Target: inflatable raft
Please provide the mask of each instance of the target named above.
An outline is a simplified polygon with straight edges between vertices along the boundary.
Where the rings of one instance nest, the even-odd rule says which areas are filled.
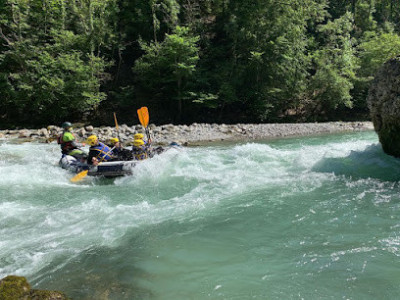
[[[109,178],[133,174],[133,169],[139,161],[134,160],[126,161],[121,161],[101,162],[98,166],[88,165],[85,161],[81,161],[74,157],[69,155],[63,155],[59,162],[60,167],[73,173],[77,174],[83,171],[88,170],[87,175],[92,176],[103,176]],[[150,153],[150,158],[154,156],[162,153],[170,149],[183,149],[180,145],[174,142],[165,148],[161,147],[156,148]]]
[[[81,162],[74,157],[69,155],[65,155],[60,159],[59,164],[62,168],[67,170],[73,173],[79,173],[85,170],[89,170],[88,171],[87,175],[92,176],[102,176],[110,178],[111,177],[115,177],[127,175],[132,175],[132,170],[137,163],[137,161],[121,161],[103,162],[96,166],[89,165],[85,162]]]

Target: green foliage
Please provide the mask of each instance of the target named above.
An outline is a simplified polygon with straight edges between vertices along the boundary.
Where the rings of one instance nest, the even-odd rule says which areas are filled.
[[[376,12],[374,16],[376,20],[379,24],[383,24],[387,22],[389,22],[395,25],[395,28],[397,32],[400,30],[400,2],[395,0],[380,0],[378,1],[374,0],[375,8]]]
[[[386,60],[400,54],[400,2],[391,0],[291,0],[145,0],[78,0],[72,1],[50,0],[2,0],[0,7],[0,121],[4,123],[17,122],[33,123],[59,122],[65,118],[76,121],[100,115],[108,115],[107,110],[126,112],[131,108],[148,105],[158,122],[191,122],[196,121],[247,122],[317,119],[321,117],[328,119],[337,118],[342,113],[350,114],[351,109],[365,112],[368,87],[375,73]]]
[[[2,44],[0,58],[0,84],[1,88],[0,95],[6,100],[0,104],[0,109],[3,113],[3,117],[10,119],[17,119],[22,122],[40,123],[44,120],[58,123],[65,118],[80,119],[88,112],[96,108],[101,101],[105,99],[105,94],[100,91],[101,80],[105,79],[105,68],[110,65],[105,58],[98,56],[102,49],[107,49],[106,43],[113,40],[114,35],[111,26],[107,25],[111,7],[116,1],[76,1],[72,2],[58,1],[21,1],[6,1],[5,5],[0,12],[0,27],[2,31]]]
[[[351,13],[347,13],[335,21],[328,21],[328,23],[319,27],[319,32],[322,33],[324,44],[322,48],[317,50],[312,56],[315,69],[315,73],[310,82],[310,87],[312,92],[311,99],[314,101],[310,104],[313,107],[311,111],[321,113],[327,113],[339,107],[344,106],[350,108],[353,106],[352,99],[350,92],[353,87],[356,77],[355,73],[358,67],[358,62],[356,57],[352,39],[350,34],[353,28],[353,21]]]
[[[370,30],[375,30],[376,28],[377,23],[373,16],[376,11],[375,6],[375,0],[360,0],[356,2],[355,6],[354,21],[359,31],[364,32]]]
[[[216,107],[216,100],[218,100],[218,96],[213,94],[207,93],[199,93],[189,92],[188,95],[190,96],[193,103],[198,103],[206,105],[207,107],[214,108]]]
[[[363,39],[358,48],[361,61],[361,67],[360,74],[365,77],[372,76],[376,73],[379,68],[388,60],[397,56],[400,55],[400,35],[396,33],[392,32],[377,32],[369,31],[365,33]]]
[[[188,28],[177,26],[172,34],[166,34],[164,41],[160,43],[154,42],[148,44],[141,42],[142,49],[145,53],[135,64],[134,70],[139,76],[138,82],[146,91],[146,93],[159,94],[159,98],[168,103],[177,102],[176,110],[172,109],[171,112],[176,120],[180,120],[183,108],[182,106],[183,94],[190,91],[187,90],[188,83],[192,77],[199,59],[197,42],[200,38],[191,35]]]

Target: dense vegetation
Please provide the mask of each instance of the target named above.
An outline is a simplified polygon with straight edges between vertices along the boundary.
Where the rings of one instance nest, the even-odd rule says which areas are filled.
[[[157,123],[226,122],[263,122],[341,120],[367,117],[366,96],[369,85],[377,69],[388,59],[400,53],[400,2],[395,0],[153,0],[0,0],[0,126],[59,124],[65,120],[113,124],[112,111],[117,112],[120,122],[137,123],[135,108],[145,105],[149,107],[152,121]]]

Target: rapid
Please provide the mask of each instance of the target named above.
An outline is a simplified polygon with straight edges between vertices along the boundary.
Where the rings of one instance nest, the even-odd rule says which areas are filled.
[[[134,168],[134,175],[113,179],[86,178],[77,184],[69,182],[72,175],[58,166],[59,146],[54,144],[0,142],[0,278],[10,275],[25,276],[34,288],[63,291],[73,299],[332,299],[397,299],[400,291],[400,160],[384,154],[374,131],[252,142],[218,144],[170,150],[152,159],[141,162]]]

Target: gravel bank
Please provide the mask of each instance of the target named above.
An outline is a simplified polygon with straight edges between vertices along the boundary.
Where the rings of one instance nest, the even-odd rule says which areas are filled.
[[[191,125],[175,125],[169,124],[157,126],[153,124],[149,125],[152,138],[155,144],[166,145],[173,141],[177,142],[183,145],[195,145],[207,142],[228,141],[246,141],[295,136],[302,136],[332,133],[361,131],[374,130],[373,126],[371,122],[329,122],[325,123],[255,124],[236,124],[232,125],[220,124],[201,124],[195,123]],[[107,142],[111,137],[119,135],[121,141],[128,145],[132,142],[133,134],[139,132],[144,132],[141,125],[128,126],[124,124],[119,126],[118,134],[115,127],[105,126],[97,128],[90,125],[77,127],[73,130],[76,135],[78,140],[82,141],[92,134],[96,134],[100,140]],[[47,142],[53,142],[63,129],[57,126],[51,125],[46,128],[36,129],[5,130],[0,131],[0,140],[17,140],[23,142],[30,141]]]

